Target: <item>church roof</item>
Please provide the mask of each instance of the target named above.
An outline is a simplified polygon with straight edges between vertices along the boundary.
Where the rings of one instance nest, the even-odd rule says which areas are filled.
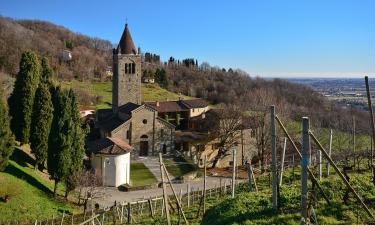
[[[90,151],[96,154],[101,154],[118,155],[125,154],[130,152],[134,149],[129,144],[122,140],[118,138],[115,138],[107,137],[98,140],[90,144],[89,147]]]
[[[201,99],[189,99],[191,100],[187,100],[167,101],[155,102],[151,102],[145,103],[149,106],[157,111],[161,113],[164,112],[176,112],[187,111],[190,109],[207,107],[209,103],[205,100]]]
[[[121,119],[115,115],[112,116],[112,117],[106,120],[100,121],[97,124],[97,126],[106,131],[112,131],[116,129],[118,127],[123,124],[130,119],[130,117],[126,120],[125,121]]]
[[[191,109],[194,108],[203,108],[208,106],[208,102],[207,101],[203,99],[197,98],[197,99],[181,100],[181,102],[187,106],[187,107]]]
[[[142,105],[140,105],[130,102],[127,103],[119,107],[119,112],[125,113],[129,114],[132,111],[140,107]]]
[[[121,38],[118,46],[117,51],[122,54],[137,54],[137,50],[136,49],[130,33],[128,26],[128,24],[126,23],[124,31]]]

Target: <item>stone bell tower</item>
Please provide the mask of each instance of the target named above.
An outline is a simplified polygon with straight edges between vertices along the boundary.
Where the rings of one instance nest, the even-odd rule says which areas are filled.
[[[126,24],[125,28],[119,43],[116,49],[113,49],[113,76],[112,83],[113,81],[112,100],[112,108],[115,113],[119,109],[117,108],[129,102],[141,105],[141,55],[137,51],[133,42],[131,35],[129,31],[128,24]]]

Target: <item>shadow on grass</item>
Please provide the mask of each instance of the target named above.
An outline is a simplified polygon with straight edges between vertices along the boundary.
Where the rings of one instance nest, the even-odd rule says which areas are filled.
[[[29,164],[33,166],[35,165],[35,160],[26,153],[20,149],[19,148],[15,148],[12,155],[11,155],[10,159],[14,161],[18,164],[23,167],[27,167],[28,165],[26,164]]]
[[[47,194],[53,194],[53,192],[51,190],[38,180],[32,176],[26,173],[20,169],[11,164],[9,164],[6,168],[4,172],[14,176],[25,181],[31,185],[44,192]]]

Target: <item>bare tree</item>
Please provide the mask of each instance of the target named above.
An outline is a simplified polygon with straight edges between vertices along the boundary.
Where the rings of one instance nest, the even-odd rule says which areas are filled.
[[[94,199],[100,198],[103,194],[102,189],[103,182],[102,184],[102,178],[100,175],[96,174],[94,170],[92,169],[90,170],[83,170],[79,175],[77,179],[79,191],[78,204],[81,204],[80,200],[84,198],[85,206],[89,198]]]
[[[216,144],[218,148],[218,154],[214,158],[212,164],[212,168],[216,167],[219,160],[226,156],[230,154],[232,148],[238,145],[241,137],[242,121],[243,116],[241,112],[238,107],[231,105],[231,106],[227,105],[220,109],[211,110],[204,123],[208,130],[209,134],[209,139],[215,140]]]

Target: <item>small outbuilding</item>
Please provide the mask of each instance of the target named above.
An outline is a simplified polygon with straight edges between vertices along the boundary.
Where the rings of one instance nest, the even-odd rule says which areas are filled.
[[[117,187],[123,184],[130,184],[130,153],[133,149],[130,145],[121,139],[117,138],[106,137],[99,140],[91,144],[89,148],[92,153],[91,160],[91,164],[96,173],[102,177],[103,181],[103,186],[112,186]]]

